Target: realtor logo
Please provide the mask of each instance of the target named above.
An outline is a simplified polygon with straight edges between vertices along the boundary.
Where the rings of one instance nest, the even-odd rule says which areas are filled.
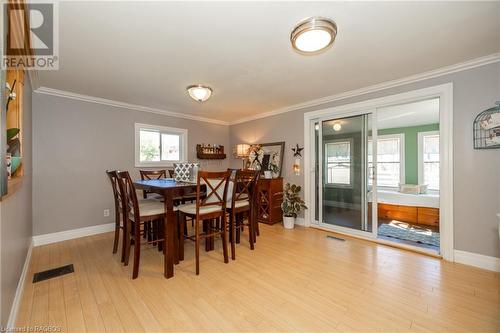
[[[56,2],[44,1],[32,1],[25,4],[19,3],[5,3],[3,7],[3,16],[6,20],[8,25],[7,46],[2,57],[2,69],[15,69],[58,70],[58,54],[59,50],[58,45],[58,7]]]

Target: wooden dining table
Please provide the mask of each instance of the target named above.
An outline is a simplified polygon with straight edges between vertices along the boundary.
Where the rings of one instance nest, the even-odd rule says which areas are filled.
[[[166,243],[163,247],[164,261],[164,274],[165,278],[170,278],[174,276],[174,263],[179,264],[178,248],[179,244],[177,219],[174,210],[174,198],[181,197],[184,195],[195,193],[197,185],[197,183],[177,181],[173,179],[165,178],[167,179],[143,180],[138,180],[133,183],[137,190],[145,190],[162,195],[164,198],[165,209],[166,213],[164,221],[164,226]]]

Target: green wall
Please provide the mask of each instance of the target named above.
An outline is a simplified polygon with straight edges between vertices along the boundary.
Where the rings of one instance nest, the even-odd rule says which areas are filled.
[[[405,152],[405,182],[408,184],[418,184],[418,133],[421,132],[434,131],[439,130],[439,124],[428,124],[430,125],[425,125],[409,127],[395,128],[378,130],[378,135],[395,134],[404,134]]]

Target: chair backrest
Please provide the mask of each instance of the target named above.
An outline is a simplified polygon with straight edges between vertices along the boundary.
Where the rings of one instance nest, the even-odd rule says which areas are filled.
[[[234,181],[233,191],[231,197],[230,207],[235,207],[235,204],[239,201],[244,201],[248,200],[252,204],[255,199],[256,189],[256,185],[260,175],[260,171],[252,170],[237,170],[233,172],[232,180]]]
[[[161,170],[139,170],[140,174],[142,180],[155,180],[160,179],[167,178],[167,171],[168,170],[165,169]],[[149,194],[152,192],[145,190],[142,191],[143,195],[143,199],[147,199]]]
[[[123,203],[123,213],[125,220],[129,219],[129,214],[132,212],[135,217],[139,218],[140,216],[139,208],[136,190],[132,180],[128,171],[124,171],[120,172],[117,172],[118,183],[120,191],[121,200]]]
[[[119,212],[119,211],[121,207],[121,199],[119,191],[118,178],[117,173],[118,173],[117,169],[112,171],[106,170],[106,173],[110,180],[112,186],[114,199],[115,207],[115,212]]]
[[[147,180],[158,179],[167,178],[167,170],[139,170],[140,174],[142,180]]]
[[[199,213],[199,208],[206,206],[220,206],[221,210],[225,210],[227,198],[229,179],[231,175],[231,171],[216,172],[198,171],[197,184],[197,191],[196,210],[197,216]],[[204,183],[206,186],[206,194],[201,192],[201,187]],[[205,197],[201,197],[203,193]]]

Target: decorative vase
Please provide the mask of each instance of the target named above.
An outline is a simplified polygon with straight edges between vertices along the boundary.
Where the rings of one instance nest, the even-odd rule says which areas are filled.
[[[295,217],[291,216],[283,216],[283,224],[285,229],[294,229],[295,219]]]
[[[264,178],[267,179],[272,179],[273,177],[272,172],[270,171],[264,171]]]

